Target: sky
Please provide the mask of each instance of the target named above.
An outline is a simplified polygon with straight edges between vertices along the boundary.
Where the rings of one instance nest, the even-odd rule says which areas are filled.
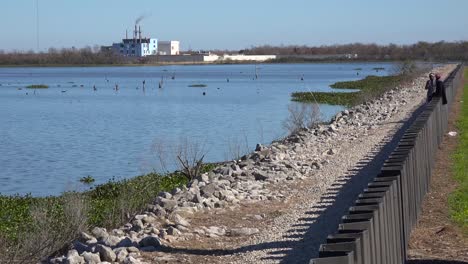
[[[141,25],[144,36],[165,40],[180,40],[182,50],[243,49],[261,45],[303,45],[314,46],[353,43],[402,44],[411,44],[420,41],[434,42],[439,41],[455,41],[468,40],[468,0],[289,0],[285,1],[269,0],[144,0],[3,0],[0,9],[0,50],[9,51],[37,50],[37,35],[39,35],[39,51],[46,51],[49,47],[61,48],[80,47],[99,45],[110,45],[114,42],[119,42],[125,35],[125,29],[132,30],[136,19],[143,15]]]

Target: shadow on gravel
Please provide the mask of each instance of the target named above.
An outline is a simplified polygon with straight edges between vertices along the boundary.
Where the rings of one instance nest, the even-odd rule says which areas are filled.
[[[327,235],[335,233],[342,216],[346,213],[357,197],[367,185],[379,172],[384,162],[396,147],[400,139],[406,130],[423,110],[425,106],[422,105],[414,111],[410,118],[403,123],[402,127],[395,131],[392,138],[386,138],[380,143],[381,149],[377,152],[373,150],[357,164],[357,166],[338,179],[321,198],[321,202],[313,207],[313,210],[306,213],[312,217],[300,219],[300,222],[296,223],[284,238],[287,240],[292,239],[296,241],[288,241],[289,250],[285,252],[285,248],[278,247],[276,251],[272,252],[266,259],[279,260],[276,252],[281,252],[283,256],[280,260],[280,263],[308,263],[311,258],[318,257],[320,244],[325,243]],[[422,264],[423,262],[414,262],[414,264]]]
[[[313,210],[306,213],[311,217],[302,218],[296,223],[292,224],[290,229],[282,240],[278,241],[262,243],[240,247],[232,249],[200,249],[178,248],[163,246],[160,251],[166,252],[199,255],[208,255],[221,256],[244,253],[252,251],[269,250],[269,255],[263,260],[273,260],[282,263],[308,263],[310,259],[318,256],[319,246],[325,242],[327,236],[335,232],[342,216],[352,204],[357,197],[367,185],[380,171],[382,165],[389,155],[396,147],[400,139],[404,132],[424,108],[424,104],[417,109],[407,121],[403,122],[403,126],[395,132],[393,138],[384,139],[380,144],[381,150],[377,152],[372,151],[362,159],[354,169],[348,171],[347,175],[342,175],[322,197],[320,203],[311,207]],[[465,262],[427,262],[432,264],[443,263],[448,263],[462,264]],[[422,264],[426,262],[408,262],[414,264]]]
[[[468,262],[463,261],[459,261],[441,260],[410,260],[405,263],[407,264],[468,264]]]

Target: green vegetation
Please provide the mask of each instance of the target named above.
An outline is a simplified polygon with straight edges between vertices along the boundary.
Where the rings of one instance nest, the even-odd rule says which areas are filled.
[[[95,180],[92,176],[91,176],[89,175],[85,177],[82,177],[79,181],[86,184],[90,184],[96,181]]]
[[[33,84],[35,85],[30,85],[25,88],[35,89],[39,88],[40,89],[45,89],[50,87],[48,85],[40,84]]]
[[[207,87],[207,85],[205,84],[192,84],[188,86],[191,87],[195,87],[200,88]]]
[[[330,93],[326,92],[293,92],[292,95],[292,100],[297,102],[312,103],[324,103],[332,105],[344,105],[349,106],[353,105],[353,102],[355,102],[359,99],[360,92],[343,93],[331,92]]]
[[[338,105],[353,106],[377,97],[390,88],[393,88],[408,79],[408,75],[404,74],[392,76],[369,76],[364,79],[356,81],[352,81],[338,82],[331,85],[332,88],[351,89],[359,89],[359,92],[333,92],[329,93],[325,92],[298,92],[292,93],[292,101],[311,103],[324,103],[334,105]]]
[[[59,196],[39,197],[12,195],[14,196],[0,196],[0,259],[20,263],[19,258],[27,256],[29,261],[35,262],[56,252],[75,239],[80,231],[84,231],[96,226],[111,228],[115,228],[125,223],[134,215],[146,209],[147,204],[151,204],[160,191],[170,191],[177,187],[185,186],[188,182],[188,178],[179,171],[165,175],[153,173],[119,181],[113,179],[106,183],[95,187],[83,193],[73,192],[68,192]],[[201,173],[212,170],[217,164],[202,164]],[[37,245],[42,245],[41,249],[37,250]]]
[[[462,103],[462,110],[457,125],[459,132],[459,142],[455,154],[453,155],[454,163],[453,173],[455,178],[458,182],[459,186],[455,192],[450,195],[449,200],[449,204],[452,218],[462,227],[466,234],[468,234],[468,81],[468,68],[465,68],[465,80]]]
[[[395,86],[399,84],[402,80],[404,76],[398,75],[396,76],[368,76],[362,80],[354,81],[347,81],[335,83],[329,86],[333,88],[348,89],[372,90],[381,90],[387,87],[391,86]]]

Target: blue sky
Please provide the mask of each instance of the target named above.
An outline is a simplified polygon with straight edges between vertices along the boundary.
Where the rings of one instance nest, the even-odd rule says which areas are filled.
[[[468,0],[462,0],[335,0],[289,0],[285,1],[273,0],[168,0],[162,1],[150,0],[3,0],[0,11],[0,50],[36,50],[36,1],[39,1],[39,24],[40,50],[46,50],[50,47],[82,47],[88,45],[109,45],[120,40],[125,34],[126,29],[132,30],[135,19],[141,15],[145,15],[145,19],[141,23],[143,34],[163,40],[181,40],[182,49],[241,49],[263,44],[280,45],[296,44],[301,45],[327,45],[359,42],[385,44],[391,43],[402,44],[414,43],[418,41],[449,41],[468,40]]]

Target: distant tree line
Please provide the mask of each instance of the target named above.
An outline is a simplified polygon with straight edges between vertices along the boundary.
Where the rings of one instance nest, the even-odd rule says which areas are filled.
[[[7,53],[1,50],[0,51],[0,65],[70,65],[115,64],[132,63],[133,61],[123,57],[115,56],[110,50],[102,50],[97,46],[92,48],[88,47],[78,49],[74,48],[62,48],[64,49],[49,48],[47,52],[42,52],[38,53],[33,51],[21,52],[13,52]]]
[[[456,60],[457,61],[468,61],[468,41],[452,42],[439,41],[434,43],[420,42],[410,45],[401,45],[391,44],[387,45],[367,44],[358,43],[341,45],[315,46],[302,46],[298,45],[280,46],[276,46],[264,45],[242,50],[212,50],[211,52],[216,54],[235,53],[250,55],[281,55],[283,58],[277,61],[303,61],[314,60],[312,56],[318,56],[344,54],[358,54],[357,60],[415,60],[438,61]],[[33,51],[23,52],[5,52],[0,49],[0,65],[85,65],[158,64],[157,56],[151,56],[143,58],[128,57],[124,57],[116,55],[110,50],[96,46],[78,49],[74,48],[67,48],[59,49],[51,48],[46,52],[42,52],[38,53]],[[292,57],[295,59],[290,60],[286,57]],[[305,58],[301,60],[301,56]]]
[[[429,61],[438,60],[459,60],[468,61],[468,41],[452,42],[447,42],[442,41],[434,43],[420,42],[410,45],[398,45],[394,44],[384,45],[355,43],[353,44],[321,46],[316,47],[292,45],[288,46],[275,46],[265,45],[239,51],[239,53],[251,55],[267,55],[271,54],[289,56],[325,55],[344,54],[358,54],[358,60],[425,60]]]

